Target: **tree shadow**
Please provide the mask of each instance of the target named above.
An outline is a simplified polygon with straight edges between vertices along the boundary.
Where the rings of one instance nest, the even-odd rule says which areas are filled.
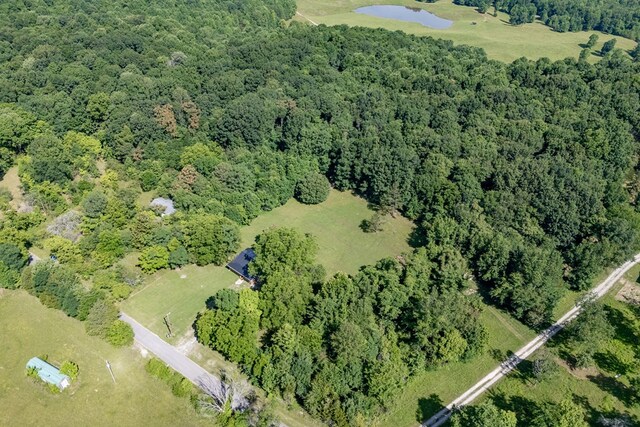
[[[616,338],[626,344],[635,345],[640,341],[640,336],[637,336],[635,330],[630,326],[632,323],[622,311],[609,305],[607,308],[607,317],[609,321],[614,328]]]
[[[536,415],[539,411],[539,407],[538,403],[534,401],[521,396],[509,396],[508,398],[505,394],[492,394],[491,398],[493,402],[498,408],[516,413],[518,421],[518,425],[526,426],[531,424]]]
[[[508,356],[507,352],[502,350],[493,348],[489,350],[489,354],[492,358],[493,359],[498,362],[502,362],[508,358]]]
[[[618,374],[622,375],[626,374],[629,370],[629,366],[621,362],[615,355],[608,352],[599,352],[594,354],[593,358],[596,363],[598,367],[610,373]]]
[[[420,225],[416,225],[412,230],[407,239],[409,246],[413,248],[417,248],[425,246],[427,242],[425,238],[425,233],[423,227]]]
[[[587,378],[603,391],[615,397],[627,406],[632,405],[632,392],[628,387],[613,377],[609,377],[602,374],[587,376]]]
[[[598,425],[597,421],[598,417],[601,413],[601,412],[592,407],[587,397],[574,394],[572,400],[577,404],[584,408],[586,412],[586,417],[590,425]]]
[[[418,408],[416,412],[416,420],[420,423],[426,420],[432,416],[444,407],[444,404],[442,400],[437,394],[433,393],[427,398],[420,398],[418,401]]]

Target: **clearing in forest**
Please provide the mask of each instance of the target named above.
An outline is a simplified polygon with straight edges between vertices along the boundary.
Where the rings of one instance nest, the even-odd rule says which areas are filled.
[[[270,227],[290,227],[314,236],[318,244],[317,262],[323,265],[329,275],[341,271],[351,274],[356,273],[361,266],[371,264],[382,258],[396,256],[411,250],[408,242],[413,226],[412,222],[400,216],[395,217],[387,216],[380,232],[366,233],[361,228],[362,221],[370,219],[373,213],[368,207],[366,201],[349,193],[332,190],[327,200],[319,205],[304,205],[292,199],[286,204],[269,212],[263,213],[248,226],[241,229],[242,248],[251,246],[256,236]]]
[[[475,8],[456,5],[450,0],[441,0],[430,4],[409,0],[297,0],[298,14],[294,19],[303,22],[312,21],[317,24],[336,25],[342,24],[375,28],[383,28],[394,31],[399,30],[411,34],[451,40],[456,44],[465,44],[483,48],[490,58],[510,62],[523,56],[532,59],[547,57],[556,60],[571,57],[577,58],[590,35],[594,33],[599,35],[599,42],[592,51],[598,51],[604,42],[612,38],[617,38],[616,47],[628,50],[635,48],[635,41],[594,31],[558,33],[539,21],[519,26],[509,25],[509,15],[500,12],[494,17],[492,7],[487,14],[478,13]],[[446,29],[432,29],[419,24],[369,16],[353,12],[356,8],[377,4],[400,5],[423,9],[440,17],[453,21],[453,25]],[[597,61],[599,57],[592,53],[590,61]]]

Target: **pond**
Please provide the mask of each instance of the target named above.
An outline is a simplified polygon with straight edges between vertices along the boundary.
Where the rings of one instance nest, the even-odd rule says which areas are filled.
[[[393,19],[408,22],[414,22],[433,29],[445,29],[450,27],[454,22],[441,18],[420,8],[411,8],[403,6],[387,5],[375,5],[358,8],[353,12],[377,17]]]

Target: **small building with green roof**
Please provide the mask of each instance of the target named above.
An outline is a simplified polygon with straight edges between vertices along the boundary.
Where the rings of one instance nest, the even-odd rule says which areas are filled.
[[[37,357],[34,357],[29,360],[26,366],[27,369],[34,369],[42,380],[56,386],[61,390],[62,390],[69,386],[71,381],[70,377],[60,372],[60,370],[47,362]]]

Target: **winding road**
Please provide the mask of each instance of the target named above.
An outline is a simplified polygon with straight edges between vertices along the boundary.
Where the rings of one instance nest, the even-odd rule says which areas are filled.
[[[136,321],[136,320],[124,313],[120,313],[120,319],[131,325],[134,332],[134,339],[141,345],[176,371],[196,385],[204,389],[219,386],[220,382],[219,378],[211,374],[199,365],[180,352],[173,346],[169,344],[157,335]]]
[[[512,356],[453,401],[433,416],[421,424],[422,427],[438,427],[444,424],[451,416],[456,409],[469,404],[517,366],[521,362],[541,347],[552,337],[569,323],[576,318],[582,309],[581,305],[577,304],[556,322],[520,349]],[[590,292],[587,298],[598,299],[607,293],[622,277],[625,273],[640,261],[640,254],[636,254],[633,259],[626,262],[615,270],[601,283]]]

